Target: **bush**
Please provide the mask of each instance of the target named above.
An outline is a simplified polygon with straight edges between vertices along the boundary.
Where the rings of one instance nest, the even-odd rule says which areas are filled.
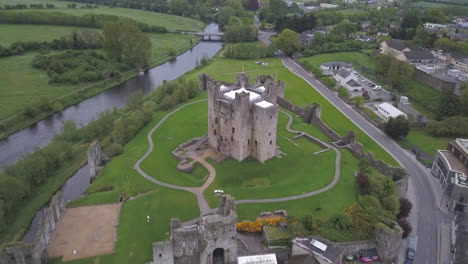
[[[336,81],[333,78],[329,77],[328,77],[321,78],[322,81],[328,88],[333,89],[334,89],[336,85]]]
[[[346,99],[346,100],[349,99],[349,93],[347,89],[345,87],[341,86],[338,89],[338,94],[342,97]]]
[[[238,223],[237,224],[237,230],[241,232],[255,233],[259,233],[262,232],[263,228],[264,225],[273,226],[277,226],[280,222],[285,221],[285,218],[281,217],[276,217],[278,218],[274,218],[263,220],[249,221],[245,221]]]
[[[30,118],[35,116],[35,114],[34,110],[30,107],[26,107],[24,111],[23,112],[23,116],[27,117],[25,118]]]
[[[396,216],[399,218],[404,218],[408,217],[411,212],[412,206],[412,202],[405,198],[400,198],[400,207],[399,214]]]
[[[454,116],[441,121],[432,121],[427,125],[427,129],[428,133],[434,136],[443,137],[441,136],[448,137],[468,137],[468,117]]]
[[[105,153],[107,157],[111,158],[119,155],[123,153],[124,151],[124,149],[122,145],[115,143],[113,143],[108,146],[104,148],[104,153]]]
[[[410,223],[405,219],[400,219],[399,218],[398,223],[403,230],[402,238],[406,238],[410,235],[412,231],[412,227]]]
[[[364,195],[369,194],[370,190],[370,186],[369,177],[368,175],[362,172],[358,172],[360,173],[357,173],[356,182],[358,186],[359,193],[362,195]]]
[[[177,54],[177,52],[175,48],[174,47],[170,47],[168,51],[168,56],[173,57],[175,57]]]
[[[401,115],[397,117],[389,119],[385,126],[385,132],[390,136],[395,139],[399,139],[400,137],[408,135],[410,128],[410,126],[409,121],[403,116]]]
[[[309,231],[313,231],[317,228],[317,224],[314,218],[310,215],[305,215],[301,220],[301,222],[306,230]]]

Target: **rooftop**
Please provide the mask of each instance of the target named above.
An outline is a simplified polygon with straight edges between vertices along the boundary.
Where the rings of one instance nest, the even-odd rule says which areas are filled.
[[[330,241],[320,238],[320,240],[313,238],[295,238],[292,243],[308,251],[316,257],[318,258],[325,259],[329,262],[333,263],[337,263],[338,260],[340,260],[343,254],[344,250]]]
[[[453,154],[449,151],[446,151],[444,150],[439,152],[445,157],[448,162],[450,166],[450,169],[456,171],[463,173],[468,176],[468,172],[466,168],[462,162]]]
[[[406,43],[405,45],[404,41],[397,39],[394,39],[386,41],[386,43],[389,47],[397,50],[402,51],[406,48],[407,48]]]
[[[266,254],[264,255],[242,256],[238,257],[238,264],[277,264],[276,255],[274,254]]]
[[[381,109],[382,109],[386,111],[389,115],[393,117],[397,117],[401,115],[408,116],[403,112],[401,111],[397,108],[390,104],[386,102],[378,105]]]
[[[361,86],[356,80],[352,79],[348,81],[347,84],[352,87],[361,87]]]
[[[225,93],[224,94],[223,96],[227,99],[234,100],[237,93],[248,93],[249,95],[249,101],[251,102],[261,99],[261,95],[255,92],[251,91],[248,90],[243,87],[242,88],[235,90],[230,91]]]
[[[428,60],[435,59],[431,51],[430,50],[415,46],[411,47],[410,46],[411,51],[404,52],[405,55],[408,60]]]
[[[273,104],[268,102],[264,100],[255,104],[256,105],[262,108],[267,108],[271,106],[273,106]]]
[[[342,70],[338,70],[336,73],[336,74],[341,76],[341,77],[345,78],[351,75],[351,71],[344,69],[340,69]]]
[[[347,63],[343,62],[324,62],[326,63],[322,63],[321,65],[329,67],[330,66],[348,67],[349,67],[351,66]]]

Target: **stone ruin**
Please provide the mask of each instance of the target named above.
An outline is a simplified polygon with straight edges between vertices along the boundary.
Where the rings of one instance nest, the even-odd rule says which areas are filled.
[[[89,147],[87,151],[87,155],[88,163],[90,171],[90,181],[92,182],[102,169],[104,164],[109,161],[109,158],[103,154],[101,145],[100,145],[98,141],[94,141]]]
[[[31,244],[20,242],[0,245],[0,264],[39,264],[47,262],[47,249],[53,233],[65,209],[62,193],[59,190],[51,199],[48,205],[44,209],[44,214],[40,223],[39,230]]]
[[[277,155],[276,137],[277,127],[278,110],[277,99],[283,97],[284,93],[284,83],[280,81],[275,83],[273,76],[257,76],[254,86],[250,85],[248,74],[240,73],[237,77],[237,84],[232,84],[215,81],[209,76],[202,73],[199,77],[199,89],[208,91],[208,145],[213,149],[225,155],[241,161],[249,157],[253,157],[259,161],[263,162]]]
[[[171,235],[169,241],[153,243],[153,264],[210,264],[217,263],[232,264],[237,263],[238,250],[237,241],[237,234],[236,230],[237,218],[234,199],[228,195],[223,195],[218,209],[210,213],[203,215],[197,220],[196,224],[184,226],[179,219],[171,219]]]

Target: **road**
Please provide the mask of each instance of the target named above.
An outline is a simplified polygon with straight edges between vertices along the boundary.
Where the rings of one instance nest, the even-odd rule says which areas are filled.
[[[438,262],[438,252],[439,248],[438,241],[438,229],[439,223],[449,222],[449,216],[442,212],[438,206],[433,189],[427,177],[431,177],[421,165],[408,152],[404,150],[391,139],[382,132],[367,121],[347,104],[342,101],[338,96],[313,77],[310,73],[305,70],[292,59],[281,54],[280,57],[284,65],[292,72],[305,80],[354,123],[359,127],[397,160],[400,165],[408,170],[411,175],[410,180],[414,187],[415,193],[413,203],[413,214],[416,213],[415,217],[417,226],[413,227],[418,237],[418,247],[414,264],[432,264]]]

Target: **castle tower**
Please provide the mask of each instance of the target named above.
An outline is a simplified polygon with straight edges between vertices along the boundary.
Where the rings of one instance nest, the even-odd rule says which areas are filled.
[[[278,110],[278,106],[276,103],[276,97],[284,95],[284,84],[281,82],[274,82],[272,76],[260,76],[256,78],[254,87],[250,85],[248,76],[242,73],[237,76],[237,84],[232,84],[217,82],[210,77],[204,74],[200,75],[200,90],[208,90],[208,143],[210,147],[225,155],[241,161],[251,156],[263,162],[276,155],[276,133]]]

